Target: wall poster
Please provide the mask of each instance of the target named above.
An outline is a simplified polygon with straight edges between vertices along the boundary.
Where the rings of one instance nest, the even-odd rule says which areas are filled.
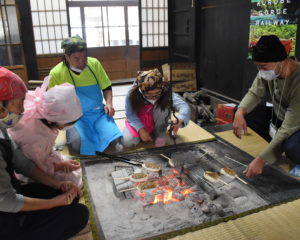
[[[297,25],[300,19],[300,7],[299,0],[251,0],[252,5],[251,9],[250,24],[250,32],[249,47],[255,45],[259,38],[263,35],[268,35],[273,34],[278,36],[281,40],[287,52],[290,56],[294,56],[295,54],[296,37],[297,29]]]

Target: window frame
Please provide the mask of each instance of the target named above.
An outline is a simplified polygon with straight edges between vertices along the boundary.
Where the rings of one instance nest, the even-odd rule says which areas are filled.
[[[129,42],[129,35],[128,14],[128,7],[130,6],[134,6],[138,7],[138,14],[139,12],[139,0],[113,1],[72,1],[68,0],[67,5],[68,16],[69,26],[68,25],[70,34],[71,32],[71,28],[70,19],[69,8],[72,7],[78,7],[80,8],[81,18],[82,28],[81,26],[83,38],[87,40],[86,35],[86,28],[85,23],[84,8],[87,7],[105,7],[120,6],[124,7],[125,25],[124,24],[125,30],[125,45],[122,45],[112,46],[109,39],[109,46],[105,46],[105,38],[104,40],[103,38],[104,46],[100,46],[96,48],[102,48],[102,47],[106,48],[111,47],[120,47],[139,46],[137,45],[130,45]],[[104,29],[103,24],[102,22],[102,29]],[[141,39],[139,39],[139,43],[141,43]],[[108,30],[108,35],[110,34]],[[109,25],[108,23],[108,27],[109,29]],[[102,17],[103,19],[103,14]],[[140,16],[139,19],[140,20]],[[140,21],[139,22],[140,25]],[[104,38],[104,34],[103,37]]]
[[[21,38],[21,32],[19,18],[18,12],[18,8],[17,4],[15,0],[13,1],[2,0],[0,2],[0,6],[2,26],[0,25],[3,29],[4,43],[0,43],[0,47],[6,47],[6,49],[8,61],[7,61],[9,65],[4,65],[2,66],[8,67],[17,66],[21,66],[25,64],[23,48],[23,46]],[[14,44],[11,38],[12,32],[11,33],[10,23],[8,18],[8,14],[7,7],[14,7],[15,9],[18,32],[19,42]],[[13,53],[13,49],[11,48],[18,46],[19,46],[21,51],[21,64],[15,64],[14,54]],[[3,11],[5,12],[5,16],[4,17]]]
[[[70,35],[69,28],[68,18],[67,5],[67,0],[58,0],[58,9],[54,9],[53,0],[44,0],[44,5],[45,9],[39,9],[39,5],[38,0],[34,0],[37,7],[36,11],[32,9],[32,0],[28,0],[31,8],[32,26],[35,44],[36,54],[38,56],[59,55],[63,53],[59,45],[60,45],[63,39]],[[48,12],[52,13],[53,24],[48,24],[47,15]],[[50,26],[54,28],[54,38],[49,38],[49,30]],[[33,19],[33,13],[37,13],[38,19],[38,24],[34,24]],[[45,13],[45,20],[46,24],[41,24],[41,20],[40,13]],[[54,13],[59,13],[59,18],[60,24],[55,23],[55,18]],[[46,38],[43,38],[42,33],[42,27],[46,28],[47,36]],[[55,52],[52,52],[50,42],[55,41]],[[41,45],[42,53],[38,52],[37,46],[36,45],[38,41]],[[61,37],[57,37],[56,32],[56,27],[60,28]],[[44,50],[44,46],[43,42],[47,42],[49,50],[48,52]],[[35,34],[35,28],[39,30],[40,39],[37,39],[37,36]],[[51,9],[46,9],[46,1],[51,3]],[[66,23],[63,23],[62,16],[63,12],[66,16]],[[60,1],[64,1],[65,9],[62,9],[61,6],[62,5]],[[68,32],[67,31],[67,36],[64,36],[64,28],[66,28]]]
[[[161,0],[141,0],[140,3],[140,44],[142,49],[157,49],[168,48],[169,46],[169,39],[168,27],[169,23],[168,14],[168,0],[164,0],[164,5],[165,6],[161,7],[159,1]],[[158,23],[158,33],[156,34],[154,32],[154,23]],[[148,10],[152,11],[152,20],[148,20]],[[159,36],[158,37],[158,45],[154,45],[154,39],[155,35]],[[158,13],[158,15],[157,13],[158,19],[154,19],[154,9],[157,9]],[[159,13],[162,8],[163,10],[163,19],[161,22]],[[163,36],[164,43],[163,47],[160,43],[160,36]],[[160,23],[163,23],[163,32],[160,33],[160,26],[159,28]],[[149,29],[148,28],[150,22],[152,25],[152,30],[151,28],[152,33],[149,33]],[[149,37],[151,37],[152,35],[152,46],[149,46]],[[143,20],[143,9],[146,13],[146,17],[145,15],[146,20]],[[144,44],[144,37],[146,37],[147,45],[146,47]],[[154,1],[156,1],[158,5],[157,7],[154,7]],[[143,6],[143,2],[145,2],[147,6]],[[149,3],[150,1],[151,3],[151,7],[148,7]],[[146,29],[143,29],[144,24],[146,25]],[[147,33],[142,33],[145,32]]]

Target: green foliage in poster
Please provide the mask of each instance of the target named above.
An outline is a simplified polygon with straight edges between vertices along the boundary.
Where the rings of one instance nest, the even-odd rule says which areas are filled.
[[[273,34],[278,36],[281,39],[293,39],[294,41],[293,48],[290,53],[291,56],[295,55],[295,49],[297,26],[296,24],[293,24],[289,25],[284,25],[278,26],[278,25],[258,26],[250,26],[250,41],[254,41],[258,40],[261,36],[265,35],[269,35]]]

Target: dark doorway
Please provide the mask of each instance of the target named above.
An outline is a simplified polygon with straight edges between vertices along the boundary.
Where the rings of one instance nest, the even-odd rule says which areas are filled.
[[[170,47],[169,45],[170,53],[170,57],[172,62],[195,62],[195,29],[196,9],[194,0],[184,0],[186,1],[178,0],[169,0],[169,27]]]

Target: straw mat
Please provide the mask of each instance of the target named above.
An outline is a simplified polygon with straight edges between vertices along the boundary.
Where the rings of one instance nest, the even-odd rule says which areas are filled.
[[[178,135],[176,139],[176,144],[187,143],[193,143],[206,142],[211,141],[216,139],[215,136],[214,136],[190,120],[189,123],[185,128],[180,128],[178,132]],[[141,150],[149,148],[153,148],[155,147],[153,143],[141,143],[137,145],[135,149]],[[125,119],[119,119],[115,121],[121,131],[124,129],[125,125]],[[174,145],[174,142],[168,135],[167,140],[167,145]]]
[[[299,226],[300,220],[300,200],[295,200],[266,210],[233,220],[231,220],[225,223],[221,223],[215,226],[207,228],[194,232],[172,238],[174,240],[250,240],[300,240],[300,230]]]
[[[258,155],[268,144],[268,142],[261,137],[255,132],[250,128],[248,128],[247,133],[246,135],[242,135],[242,136],[241,140],[234,135],[232,130],[221,132],[216,133],[216,135],[220,137],[233,145],[254,157],[258,156]]]

